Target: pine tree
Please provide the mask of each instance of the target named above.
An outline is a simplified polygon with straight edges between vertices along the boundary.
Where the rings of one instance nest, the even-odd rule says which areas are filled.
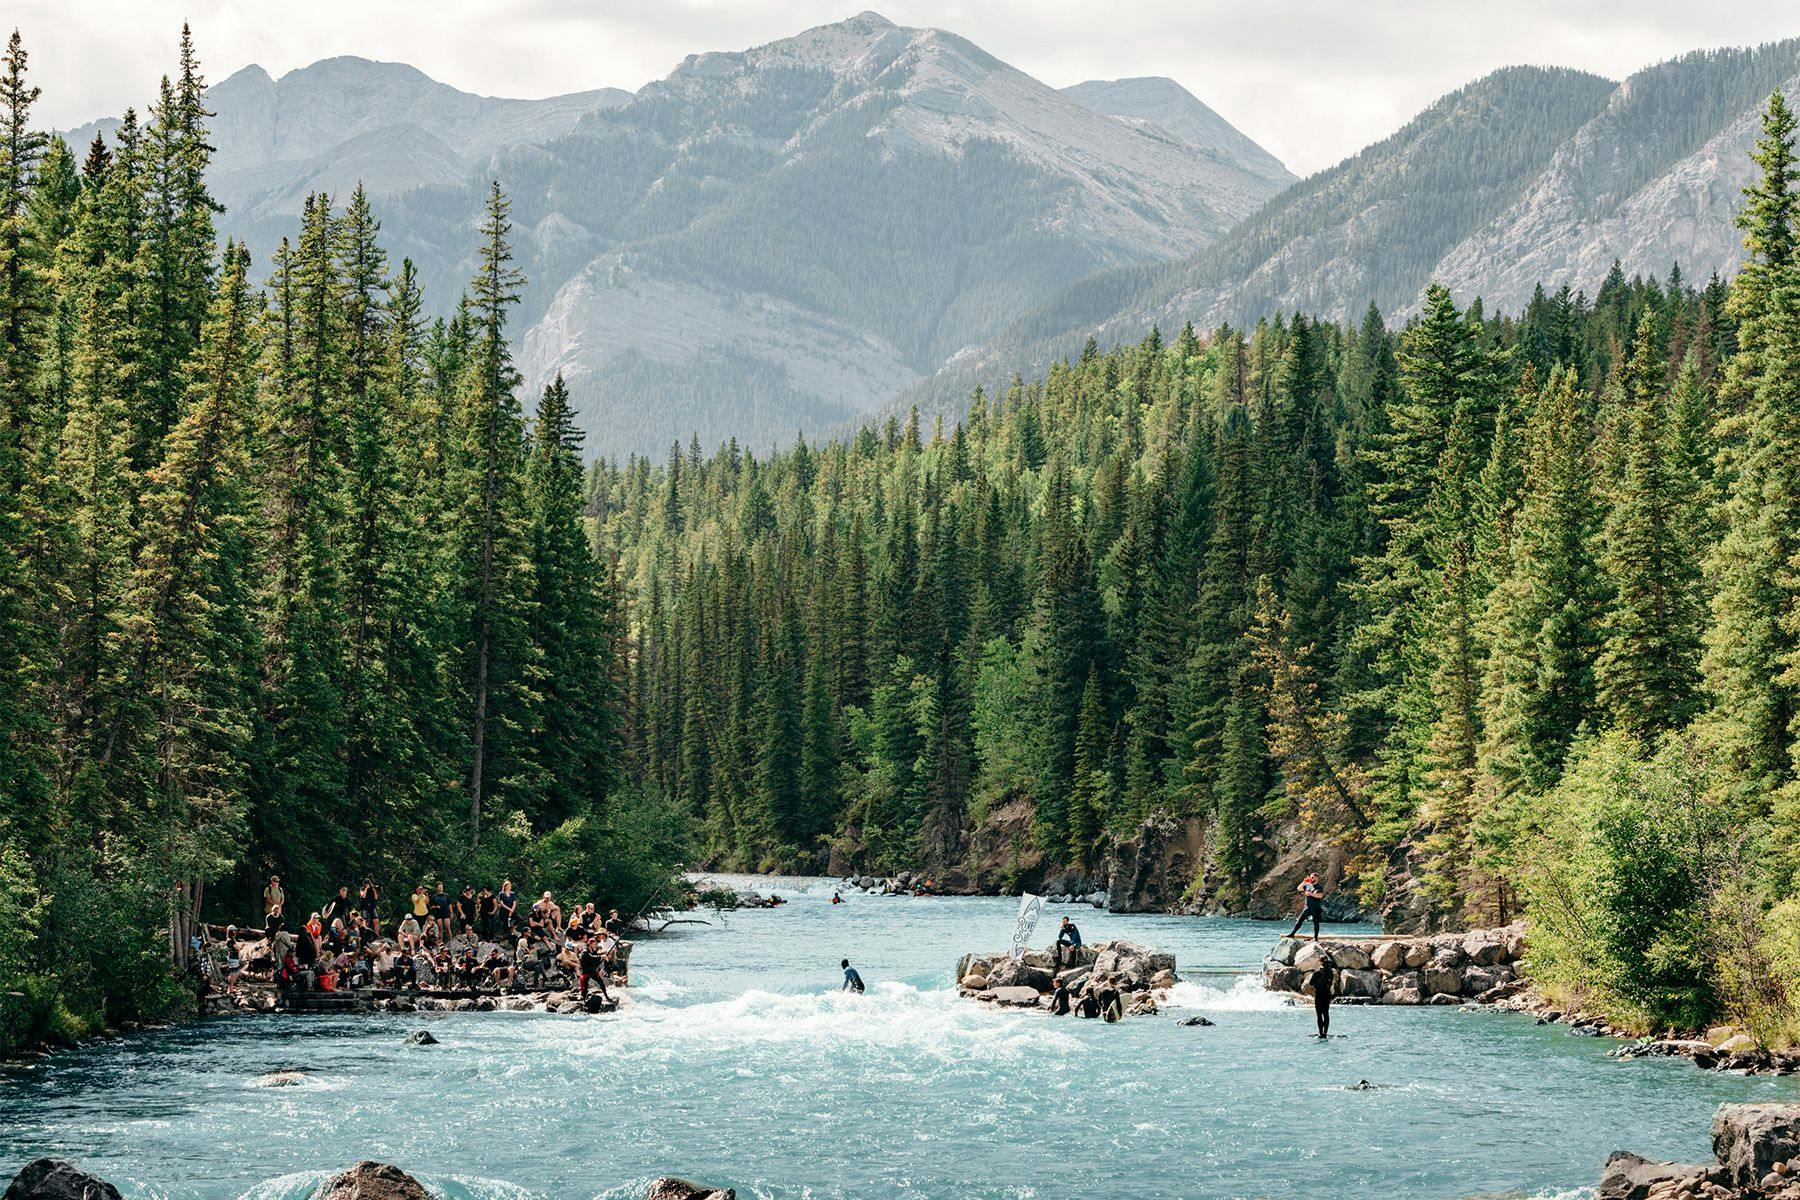
[[[512,264],[510,206],[496,181],[491,190],[482,231],[482,266],[472,285],[471,322],[474,340],[470,364],[460,385],[455,424],[457,445],[455,477],[460,499],[451,570],[459,607],[459,643],[466,648],[461,673],[468,713],[467,792],[470,845],[478,845],[485,799],[509,784],[510,740],[527,726],[530,697],[526,688],[528,563],[521,486],[524,437],[516,390],[519,382],[506,335],[507,319],[525,281]]]
[[[1657,352],[1653,314],[1643,314],[1623,383],[1631,406],[1624,447],[1625,473],[1606,522],[1605,563],[1614,599],[1608,616],[1606,642],[1596,668],[1599,701],[1605,721],[1647,744],[1684,724],[1694,711],[1702,630],[1699,573],[1690,532],[1701,519],[1690,463],[1675,459],[1664,367]]]

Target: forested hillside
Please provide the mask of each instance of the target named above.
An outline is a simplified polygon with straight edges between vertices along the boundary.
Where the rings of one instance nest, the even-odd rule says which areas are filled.
[[[699,820],[710,861],[745,868],[923,869],[991,888],[1101,867],[1110,850],[1156,813],[1202,820],[1208,841],[1188,896],[1231,911],[1294,830],[1348,855],[1346,884],[1403,930],[1532,917],[1540,977],[1636,1022],[1697,1021],[1729,1002],[1753,1021],[1793,1013],[1789,908],[1766,918],[1800,860],[1795,804],[1800,588],[1791,571],[1800,516],[1800,266],[1795,263],[1793,120],[1778,94],[1769,106],[1743,213],[1747,264],[1733,285],[1611,276],[1594,296],[1540,292],[1517,318],[1460,309],[1434,286],[1418,319],[1391,331],[1374,310],[1352,327],[1296,315],[1083,354],[1036,381],[974,398],[965,421],[922,430],[916,420],[758,459],[732,444],[704,457],[696,445],[590,473],[590,502],[634,599],[630,769]]]
[[[1418,311],[1427,284],[1441,281],[1462,305],[1481,297],[1493,309],[1518,312],[1538,285],[1596,292],[1615,259],[1631,274],[1664,274],[1674,261],[1701,275],[1735,272],[1740,256],[1733,220],[1739,190],[1753,174],[1747,157],[1767,94],[1800,80],[1800,40],[1698,52],[1644,68],[1620,83],[1576,71],[1507,68],[1447,95],[1390,137],[1288,189],[1226,237],[1182,262],[1098,273],[1027,313],[985,346],[963,356],[901,401],[954,413],[977,381],[991,386],[1018,370],[1034,375],[1055,358],[1074,353],[1092,332],[1104,346],[1136,339],[1147,325],[1249,323],[1275,311],[1302,311],[1341,322],[1355,320],[1372,300],[1387,317],[1403,319]]]
[[[0,1050],[163,1013],[177,998],[196,920],[257,922],[263,876],[278,871],[301,906],[369,873],[394,889],[432,875],[565,887],[635,909],[668,881],[682,830],[659,806],[621,798],[625,613],[582,519],[582,443],[561,381],[544,389],[527,421],[511,356],[509,320],[525,282],[511,261],[509,203],[493,185],[476,247],[481,267],[451,319],[426,322],[414,264],[385,257],[377,218],[363,193],[307,199],[296,239],[253,252],[215,235],[202,75],[190,44],[143,120],[129,113],[112,137],[75,148],[33,130],[26,54],[15,33],[0,73],[0,719]]]

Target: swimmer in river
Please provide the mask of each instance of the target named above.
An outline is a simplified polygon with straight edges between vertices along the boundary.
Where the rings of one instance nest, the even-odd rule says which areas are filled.
[[[1309,874],[1302,881],[1296,890],[1304,898],[1304,907],[1288,936],[1293,937],[1297,936],[1302,925],[1310,918],[1313,926],[1313,939],[1316,943],[1319,939],[1324,891],[1315,874]]]
[[[1051,999],[1050,1014],[1054,1016],[1068,1015],[1072,1009],[1072,1005],[1069,987],[1066,982],[1057,982]]]
[[[860,975],[855,968],[851,967],[848,960],[846,959],[841,961],[844,977],[841,990],[853,992],[857,994],[863,994],[865,990],[865,985]]]
[[[833,905],[838,905],[844,903],[844,902],[841,896],[838,892],[834,891],[833,895],[830,902]]]
[[[1330,1008],[1335,988],[1335,961],[1326,954],[1307,979],[1312,991],[1319,1039],[1323,1040],[1329,1038]]]

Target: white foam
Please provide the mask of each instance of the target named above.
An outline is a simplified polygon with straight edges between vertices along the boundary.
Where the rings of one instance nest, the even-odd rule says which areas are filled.
[[[1292,1000],[1283,994],[1266,990],[1259,975],[1245,975],[1234,976],[1226,987],[1186,979],[1167,990],[1167,1007],[1208,1011],[1276,1011],[1289,1007]]]
[[[594,1022],[583,1028],[593,1036],[571,1049],[571,1053],[607,1056],[689,1057],[699,1050],[734,1052],[748,1046],[800,1046],[828,1050],[840,1047],[879,1048],[945,1060],[967,1059],[1008,1060],[1045,1051],[1078,1052],[1084,1044],[1045,1020],[966,1001],[949,989],[924,991],[900,982],[880,982],[863,996],[843,992],[791,993],[751,990],[729,999],[689,1005],[638,1004],[630,1021]]]

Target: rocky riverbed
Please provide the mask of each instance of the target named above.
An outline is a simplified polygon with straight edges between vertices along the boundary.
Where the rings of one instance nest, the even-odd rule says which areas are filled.
[[[1526,942],[1522,924],[1502,928],[1421,936],[1391,936],[1321,939],[1283,938],[1262,964],[1264,985],[1270,990],[1310,995],[1309,975],[1328,959],[1337,969],[1336,995],[1340,1001],[1405,1005],[1491,1004],[1522,994],[1529,986],[1524,973]]]

